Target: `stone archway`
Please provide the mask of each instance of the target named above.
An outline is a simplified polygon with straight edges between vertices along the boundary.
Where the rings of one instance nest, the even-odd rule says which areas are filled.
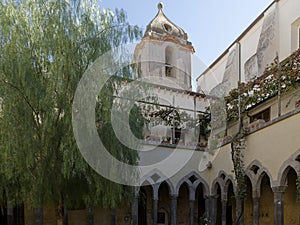
[[[195,203],[196,205],[194,213],[194,218],[195,224],[199,224],[201,222],[199,221],[204,221],[207,216],[206,208],[207,208],[206,204],[206,200],[204,195],[205,191],[202,184],[200,183],[197,187],[195,193]]]
[[[169,186],[167,182],[165,181],[159,185],[158,194],[158,203],[157,220],[157,224],[162,225],[168,225],[170,220],[170,197],[171,191]]]
[[[260,198],[259,203],[260,207],[259,214],[259,224],[262,225],[267,225],[274,224],[274,203],[273,205],[274,199],[274,195],[271,187],[270,180],[269,176],[264,172],[263,172],[260,177],[259,184],[260,182]]]
[[[229,179],[228,183],[229,182],[227,186],[227,195],[226,212],[226,225],[231,225],[235,223],[236,217],[236,204],[234,190],[233,184]]]
[[[217,184],[216,182],[216,225],[222,225],[222,196],[221,187],[218,182]]]
[[[187,183],[185,182],[180,186],[179,191],[177,205],[177,220],[178,224],[190,224],[189,213],[190,215],[189,198],[189,187]]]
[[[244,224],[253,224],[253,204],[253,200],[252,196],[253,192],[252,184],[250,178],[247,176],[245,176],[246,192],[246,196],[244,200]]]
[[[290,225],[299,224],[300,222],[300,211],[299,200],[297,194],[297,189],[296,185],[297,175],[296,171],[291,167],[286,167],[286,172],[285,183],[287,187],[284,194],[284,224],[286,225]]]
[[[182,178],[176,185],[175,194],[178,195],[178,209],[177,218],[179,219],[178,224],[199,224],[199,219],[202,217],[206,219],[210,218],[209,211],[210,193],[208,184],[206,183],[204,179],[200,177],[197,173],[192,172]],[[186,197],[182,198],[182,197],[184,192]],[[181,210],[180,208],[183,208],[183,205],[185,208]],[[185,215],[178,215],[183,214]]]
[[[138,200],[138,225],[145,225],[153,223],[151,212],[150,214],[148,213],[152,211],[152,202],[153,190],[151,186],[142,186],[139,191]]]

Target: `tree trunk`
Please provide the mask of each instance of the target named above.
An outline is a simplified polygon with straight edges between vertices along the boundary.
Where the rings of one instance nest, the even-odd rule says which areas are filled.
[[[63,206],[60,204],[58,204],[56,208],[56,225],[64,225],[64,221],[63,210]]]
[[[64,204],[59,203],[56,208],[56,224],[59,225],[68,225],[68,210],[66,205]]]

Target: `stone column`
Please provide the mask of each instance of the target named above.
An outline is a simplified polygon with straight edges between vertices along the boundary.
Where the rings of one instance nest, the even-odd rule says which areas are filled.
[[[175,195],[171,195],[171,225],[177,225],[177,219],[176,221],[177,217],[177,197],[179,196]]]
[[[207,213],[208,215],[208,219],[211,223],[209,224],[214,225],[217,223],[217,205],[218,195],[212,195],[208,197],[208,198],[210,202],[210,206],[212,207],[208,208],[206,209],[208,209]]]
[[[153,225],[157,225],[157,221],[158,205],[158,199],[159,195],[158,194],[159,188],[159,184],[155,183],[157,184],[155,184],[152,186],[153,190]]]
[[[284,225],[284,193],[286,189],[287,186],[278,186],[276,187],[272,187],[272,188],[274,195],[274,225]]]
[[[189,201],[190,213],[189,211],[190,221],[190,225],[194,225],[194,208],[195,200],[193,199]]]
[[[260,209],[260,198],[258,197],[253,197],[253,225],[259,225],[259,217],[260,211],[259,213]]]
[[[157,225],[157,220],[158,206],[158,199],[157,198],[153,198],[153,225]]]
[[[212,218],[211,217],[211,213],[210,215],[211,211],[210,213],[211,203],[211,198],[208,196],[204,196],[205,202],[205,217],[208,219]]]
[[[133,202],[132,207],[132,213],[133,225],[138,225],[138,207],[139,197],[136,195]]]
[[[227,199],[225,199],[221,201],[222,207],[222,225],[226,225],[226,221],[227,207]]]

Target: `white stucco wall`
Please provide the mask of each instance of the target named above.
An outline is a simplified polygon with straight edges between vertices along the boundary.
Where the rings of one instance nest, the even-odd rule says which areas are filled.
[[[300,9],[300,0],[281,0],[277,2],[273,2],[270,6],[257,21],[248,28],[247,32],[243,33],[232,46],[236,43],[240,43],[241,75],[241,81],[244,82],[254,78],[256,76],[260,76],[266,66],[273,62],[276,56],[276,52],[278,52],[280,60],[282,60],[289,56],[294,51],[299,48]],[[218,82],[221,82],[225,72],[225,67],[227,63],[229,54],[231,49],[228,49],[226,54],[213,63],[207,71],[199,76],[197,82],[198,90],[202,90],[208,94]],[[245,69],[245,62],[247,67],[247,72]]]
[[[180,45],[169,41],[152,40],[148,38],[142,40],[137,49],[137,60],[141,60],[141,65],[142,77],[148,79],[153,83],[181,89],[191,90],[191,50]],[[166,48],[169,47],[172,49],[172,77],[167,77],[165,73],[166,53]]]

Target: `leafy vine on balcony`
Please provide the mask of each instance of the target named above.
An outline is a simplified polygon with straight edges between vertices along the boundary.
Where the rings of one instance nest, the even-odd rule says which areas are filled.
[[[243,112],[248,109],[255,105],[278,94],[279,86],[281,91],[282,92],[286,92],[291,90],[298,86],[300,81],[300,48],[291,55],[279,63],[279,67],[276,59],[271,65],[267,66],[262,76],[259,77],[254,80],[247,83],[240,83],[239,89],[237,88],[231,90],[225,98],[227,117],[227,122],[232,122],[238,120],[238,111],[239,91],[240,88],[241,106],[241,111]]]

